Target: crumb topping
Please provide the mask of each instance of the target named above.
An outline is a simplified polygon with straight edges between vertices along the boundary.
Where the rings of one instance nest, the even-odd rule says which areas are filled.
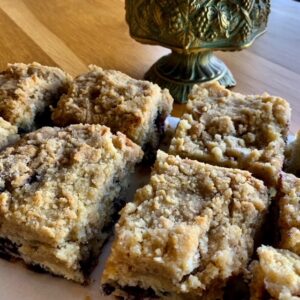
[[[143,288],[153,288],[158,294],[163,292],[190,293],[200,296],[212,290],[215,285],[222,288],[230,276],[240,274],[250,258],[253,248],[253,237],[268,206],[268,199],[267,190],[262,182],[252,177],[249,172],[212,166],[187,159],[183,159],[159,151],[149,184],[137,191],[134,202],[126,205],[121,214],[120,220],[116,227],[116,239],[113,245],[111,254],[105,269],[102,282],[122,285],[139,286]]]
[[[141,159],[142,155],[140,147],[132,142],[120,133],[113,135],[108,127],[97,125],[74,125],[66,128],[54,128],[46,127],[25,136],[13,147],[8,148],[0,153],[0,222],[1,234],[17,236],[21,234],[24,239],[37,241],[50,245],[55,246],[64,241],[83,241],[94,223],[101,222],[97,209],[100,200],[107,193],[107,189],[114,177],[125,172],[127,163],[133,164]]]
[[[287,135],[290,118],[290,108],[288,102],[281,98],[265,94],[261,96],[253,95],[247,96],[227,90],[218,83],[210,83],[199,86],[195,86],[190,95],[187,107],[187,112],[180,122],[170,148],[170,152],[218,165],[249,170],[268,183],[276,183],[278,176],[283,164],[285,140]],[[271,182],[274,177],[275,182]]]
[[[16,63],[14,64],[8,64],[8,68],[4,71],[0,73],[0,116],[8,122],[25,130],[29,130],[33,129],[35,116],[39,113],[42,113],[47,107],[57,101],[61,93],[66,90],[70,80],[70,76],[58,68],[53,67],[43,66],[37,63],[28,64]]]
[[[281,247],[288,249],[300,255],[300,218],[299,214],[300,210],[300,179],[291,174],[283,173],[280,181],[280,185],[279,192],[281,196],[279,203],[280,211],[279,222],[281,230]]]
[[[273,299],[282,299],[284,300],[299,299],[300,293],[300,257],[293,253],[287,250],[275,249],[271,247],[262,246],[256,251],[258,252],[259,260],[254,262],[251,267],[253,275],[253,279],[251,285],[251,300],[258,300],[265,299],[266,292]]]
[[[145,81],[133,79],[127,75],[115,70],[105,70],[92,64],[88,73],[78,76],[74,81],[69,90],[68,94],[62,97],[52,115],[52,118],[57,125],[64,126],[73,123],[103,124],[110,127],[113,132],[120,131],[139,144],[143,144],[150,132],[150,128],[153,124],[158,111],[163,119],[171,112],[173,100],[168,91],[160,89],[158,85]]]

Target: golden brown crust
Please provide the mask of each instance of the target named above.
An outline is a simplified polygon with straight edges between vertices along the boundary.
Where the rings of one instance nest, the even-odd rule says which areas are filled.
[[[180,122],[170,148],[170,153],[177,154],[213,164],[222,166],[249,170],[256,176],[263,179],[268,184],[276,184],[284,159],[285,139],[287,135],[290,118],[290,106],[284,99],[267,95],[257,96],[247,96],[229,91],[217,83],[211,83],[200,86],[195,86],[190,95],[186,113]]]
[[[278,299],[283,300],[296,300],[300,299],[300,257],[293,253],[287,250],[277,249],[266,246],[262,246],[256,251],[258,252],[259,260],[252,263],[250,267],[253,277],[250,287],[251,295],[250,300]]]
[[[62,97],[52,114],[52,118],[55,123],[60,126],[76,123],[102,124],[111,128],[113,132],[120,131],[125,134],[135,142],[141,145],[149,143],[156,145],[158,138],[154,122],[158,114],[163,121],[171,111],[173,100],[168,91],[160,89],[158,85],[153,84],[147,81],[136,80],[123,73],[112,70],[105,70],[92,64],[88,73],[78,76],[74,81],[69,90],[68,94]]]
[[[280,210],[279,221],[281,237],[281,242],[280,244],[282,248],[288,249],[300,255],[300,220],[299,216],[300,208],[300,179],[291,174],[283,173],[281,175],[279,193],[281,197],[279,200],[279,206]]]
[[[241,274],[246,266],[253,249],[253,237],[260,224],[268,205],[267,189],[261,181],[253,178],[249,172],[212,166],[187,159],[182,159],[159,151],[149,184],[137,191],[134,202],[127,205],[122,211],[120,220],[116,227],[116,238],[102,278],[102,284],[109,284],[116,288],[127,286],[138,286],[145,289],[152,288],[159,296],[167,295],[172,299],[176,298],[197,299],[201,296],[205,299],[215,299],[231,276]]]
[[[22,245],[19,251],[23,260],[40,264],[55,273],[77,281],[83,282],[83,277],[79,262],[89,253],[83,254],[83,247],[90,248],[88,242],[93,243],[102,243],[105,235],[100,231],[110,222],[113,206],[113,200],[119,195],[121,187],[120,183],[125,180],[127,174],[142,157],[142,150],[124,135],[120,133],[113,135],[108,127],[97,125],[74,125],[64,128],[55,128],[45,127],[35,132],[26,135],[13,147],[5,149],[0,155],[0,237],[8,239],[14,243]]]
[[[68,75],[59,68],[44,66],[37,63],[28,64],[16,63],[14,64],[8,64],[8,68],[4,71],[0,73],[0,116],[7,121],[16,126],[26,131],[33,130],[35,127],[34,121],[37,114],[43,113],[45,109],[56,102],[60,96],[67,88],[71,79],[69,75]]]

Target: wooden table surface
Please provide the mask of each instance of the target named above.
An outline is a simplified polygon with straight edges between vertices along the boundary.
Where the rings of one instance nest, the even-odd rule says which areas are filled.
[[[167,49],[156,46],[141,45],[130,38],[124,18],[124,0],[51,0],[47,1],[31,0],[0,0],[0,69],[5,69],[7,62],[29,62],[36,61],[43,64],[56,65],[64,69],[72,75],[76,75],[87,70],[87,64],[94,64],[107,68],[117,69],[137,78],[141,78],[147,69],[162,55],[168,53]],[[272,9],[267,33],[257,40],[250,49],[239,52],[230,52],[218,54],[231,69],[237,81],[237,86],[233,89],[240,92],[257,94],[265,91],[286,98],[292,106],[292,118],[291,131],[295,132],[300,126],[300,33],[300,3],[293,0],[272,0]],[[178,115],[184,110],[184,105],[175,105],[174,115]]]

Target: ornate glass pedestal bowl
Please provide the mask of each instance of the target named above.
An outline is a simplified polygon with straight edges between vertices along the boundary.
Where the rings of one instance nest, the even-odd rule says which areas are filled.
[[[186,101],[188,93],[194,84],[216,80],[226,86],[234,86],[236,82],[231,73],[224,63],[212,53],[217,50],[229,51],[240,50],[250,46],[256,38],[265,31],[270,10],[270,0],[126,0],[126,19],[130,29],[130,33],[133,38],[142,43],[156,44],[172,49],[171,54],[163,57],[154,64],[145,75],[145,78],[158,84],[162,87],[168,88],[176,101],[182,103]]]

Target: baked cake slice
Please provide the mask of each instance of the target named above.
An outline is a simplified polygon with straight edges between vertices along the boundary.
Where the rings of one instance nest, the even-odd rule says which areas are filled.
[[[253,252],[254,237],[260,226],[269,203],[267,189],[261,181],[252,177],[249,172],[236,169],[222,168],[175,156],[159,151],[149,184],[138,190],[133,203],[128,203],[121,212],[121,216],[116,228],[116,237],[101,280],[103,291],[107,294],[112,294],[123,299],[141,299],[148,297],[157,297],[169,299],[220,299],[222,291],[229,279],[242,274]]]
[[[13,147],[6,148],[0,155],[0,255],[5,258],[14,257],[23,259],[26,264],[40,267],[54,274],[82,283],[84,282],[100,251],[102,245],[108,235],[119,196],[122,188],[126,187],[128,175],[133,169],[134,165],[142,159],[142,152],[140,147],[120,133],[113,135],[108,127],[98,125],[74,125],[64,128],[54,128],[46,127],[26,135]]]
[[[284,248],[294,252],[300,256],[300,179],[291,174],[283,173],[280,180],[279,193],[279,221],[281,240],[280,246]]]
[[[63,96],[54,110],[52,116],[54,123],[59,126],[64,126],[75,123],[103,124],[111,128],[113,132],[121,131],[136,143],[142,146],[144,150],[152,150],[157,148],[160,136],[163,132],[163,127],[165,119],[172,109],[173,100],[168,91],[169,90],[161,90],[158,85],[152,83],[147,81],[136,80],[118,71],[110,70],[105,70],[92,64],[88,73],[78,76],[73,82],[69,90],[68,94]]]
[[[28,64],[18,63],[13,64],[8,64],[8,68],[4,71],[0,73],[0,117],[11,123],[12,125],[16,126],[22,131],[31,131],[40,125],[35,123],[40,121],[43,125],[44,118],[50,119],[46,112],[50,113],[49,106],[56,104],[63,92],[67,90],[71,79],[70,76],[58,68],[54,67],[43,66],[37,63]]]
[[[187,113],[182,117],[170,146],[170,153],[194,159],[216,165],[247,170],[270,185],[276,185],[284,160],[284,152],[290,119],[290,108],[288,102],[281,98],[271,96],[267,94],[246,96],[241,94],[232,92],[216,82],[193,87],[187,106]]]
[[[0,117],[0,150],[7,146],[8,145],[13,143],[18,140],[19,136],[17,133],[18,132],[18,128],[15,126],[14,126]]]
[[[252,263],[251,268],[253,278],[250,287],[251,295],[250,300],[278,299],[283,300],[300,300],[300,257],[294,253],[287,250],[278,249],[268,246],[262,246],[256,251],[258,252],[259,260]]]

